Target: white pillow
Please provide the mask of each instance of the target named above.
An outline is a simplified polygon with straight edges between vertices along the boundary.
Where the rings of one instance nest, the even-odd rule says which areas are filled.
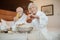
[[[1,19],[1,30],[6,30],[7,29],[6,25],[7,27],[7,24],[5,20]]]

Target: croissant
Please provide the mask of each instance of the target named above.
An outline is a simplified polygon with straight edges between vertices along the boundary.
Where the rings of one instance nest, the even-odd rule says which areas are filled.
[[[27,23],[31,23],[32,21],[32,19],[27,19],[27,21],[26,19]]]

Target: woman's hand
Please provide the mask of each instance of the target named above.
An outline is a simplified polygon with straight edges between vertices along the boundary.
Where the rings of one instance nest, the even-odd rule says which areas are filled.
[[[19,18],[15,17],[14,18],[15,23]]]

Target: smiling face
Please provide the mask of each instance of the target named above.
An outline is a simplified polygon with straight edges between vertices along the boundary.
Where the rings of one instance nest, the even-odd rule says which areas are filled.
[[[37,7],[34,5],[36,4],[30,3],[28,7],[29,13],[34,14],[38,13],[37,12]]]
[[[23,13],[23,8],[19,7],[16,9],[16,11],[21,17]]]

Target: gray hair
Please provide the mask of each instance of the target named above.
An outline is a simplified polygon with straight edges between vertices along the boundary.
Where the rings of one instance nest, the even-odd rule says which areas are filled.
[[[29,9],[33,4],[37,9],[37,6],[33,3],[29,3],[28,7],[28,11]]]
[[[22,7],[18,7],[17,6],[16,11],[19,9],[21,9],[23,12],[23,8]]]

